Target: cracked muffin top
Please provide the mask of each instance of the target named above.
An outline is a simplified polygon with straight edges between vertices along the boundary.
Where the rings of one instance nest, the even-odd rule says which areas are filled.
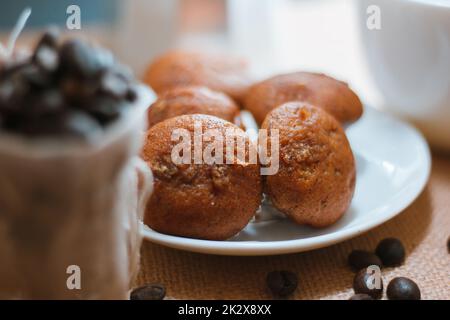
[[[269,114],[262,125],[262,129],[267,129],[269,136],[274,134],[273,130],[278,130],[279,136],[279,169],[277,173],[266,177],[265,186],[265,191],[270,198],[274,206],[298,224],[305,224],[317,227],[323,227],[333,224],[345,213],[349,206],[354,192],[356,175],[354,157],[348,141],[342,128],[336,119],[322,109],[306,103],[292,102],[281,105]]]
[[[158,97],[157,101],[152,104],[148,112],[148,122],[150,127],[162,121],[176,116],[190,114],[201,114],[212,115],[234,123],[238,122],[239,109],[233,100],[226,95],[220,92],[214,91],[206,87],[198,86],[183,86],[167,90]]]
[[[238,102],[242,101],[244,95],[251,83],[247,68],[247,63],[245,60],[232,56],[204,53],[176,50],[178,51],[171,51],[155,59],[150,65],[146,71],[144,78],[144,82],[151,86],[158,94],[171,88],[188,85],[199,85],[208,87],[214,90],[224,92]]]
[[[331,114],[341,123],[348,123],[353,122],[361,117],[363,110],[361,102],[356,94],[351,90],[347,84],[323,74],[303,72],[293,73],[278,75],[253,85],[248,91],[244,100],[244,107],[250,111],[254,116],[257,122],[261,124],[268,113],[278,106],[286,102],[297,101],[307,102],[315,106],[322,108]]]
[[[155,180],[154,191],[147,205],[144,222],[153,229],[163,233],[201,239],[222,240],[230,238],[245,227],[260,205],[262,189],[259,165],[251,160],[251,151],[256,155],[256,148],[243,130],[231,123],[213,116],[203,115],[184,115],[165,120],[151,127],[146,133],[146,142],[141,155],[153,172]],[[244,141],[245,151],[239,158],[237,146],[226,158],[226,139],[235,142],[239,140]],[[222,135],[223,145],[213,143],[209,133]],[[173,161],[173,153],[182,157],[183,161]],[[182,129],[176,139],[172,139],[175,129]],[[217,163],[222,153],[224,164]],[[195,145],[194,141],[201,142],[201,146]],[[208,159],[205,155],[209,155],[214,159]]]

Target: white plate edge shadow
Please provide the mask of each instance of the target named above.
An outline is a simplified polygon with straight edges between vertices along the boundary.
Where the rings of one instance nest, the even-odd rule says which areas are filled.
[[[427,142],[421,133],[411,125],[388,114],[375,109],[366,105],[365,109],[370,108],[372,112],[378,113],[387,118],[398,123],[408,129],[417,141],[419,149],[424,156],[424,170],[419,171],[421,174],[414,185],[409,185],[402,189],[396,196],[397,201],[391,205],[389,210],[383,214],[378,213],[386,209],[380,207],[371,211],[370,214],[378,215],[377,218],[365,223],[329,233],[308,238],[288,240],[260,242],[256,241],[213,241],[179,237],[160,233],[153,230],[141,223],[141,233],[144,239],[160,245],[176,249],[193,252],[219,255],[240,256],[253,256],[276,255],[294,253],[308,251],[325,247],[344,241],[362,234],[382,224],[398,215],[412,203],[423,191],[428,181],[431,171],[431,154]]]

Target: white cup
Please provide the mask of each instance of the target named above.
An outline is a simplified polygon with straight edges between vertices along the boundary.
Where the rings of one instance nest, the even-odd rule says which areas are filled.
[[[412,122],[423,132],[433,146],[445,150],[450,150],[450,0],[358,0],[358,21],[370,71],[378,87],[384,98],[386,109]],[[374,7],[380,11],[380,20],[379,29],[372,29],[367,26],[368,19],[374,12]]]

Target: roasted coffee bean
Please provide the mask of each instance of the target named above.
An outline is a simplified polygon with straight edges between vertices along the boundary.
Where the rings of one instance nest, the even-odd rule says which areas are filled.
[[[353,296],[348,299],[350,300],[374,300],[370,295],[366,294],[357,294],[353,295]]]
[[[63,94],[68,101],[73,104],[81,104],[85,105],[93,98],[95,94],[98,90],[98,84],[96,81],[84,80],[77,79],[76,77],[64,77],[60,82],[61,90]]]
[[[22,77],[26,83],[27,83],[33,87],[42,88],[46,88],[44,87],[50,86],[51,78],[51,77],[48,73],[43,71],[39,69],[39,67],[33,64],[30,64],[25,66],[18,71],[19,72],[18,76]]]
[[[410,279],[403,277],[399,277],[392,279],[388,285],[387,290],[387,295],[390,300],[421,300],[421,294],[420,290],[418,286],[415,282]]]
[[[103,66],[102,57],[90,46],[86,43],[79,40],[69,40],[63,44],[60,50],[60,62],[62,71],[86,78],[91,78],[96,76],[101,71]]]
[[[99,133],[102,129],[99,123],[92,117],[85,112],[77,111],[71,111],[66,114],[62,123],[61,129],[61,133],[66,135],[75,136],[82,138],[87,138],[95,134]]]
[[[35,63],[41,67],[43,69],[48,72],[53,72],[57,70],[59,62],[59,58],[58,54],[55,49],[51,48],[47,46],[42,46],[36,50],[34,57]]]
[[[166,291],[164,286],[160,284],[151,284],[143,286],[134,289],[130,294],[130,300],[163,300],[166,294]]]
[[[94,47],[96,48],[91,48],[96,55],[97,59],[98,62],[101,69],[106,70],[106,69],[113,70],[114,68],[115,60],[113,54],[109,51],[103,48],[99,47]]]
[[[100,85],[100,90],[110,96],[117,99],[121,99],[126,97],[128,89],[128,83],[124,79],[120,77],[116,74],[111,72],[107,72],[102,75]]]
[[[378,256],[373,253],[367,251],[361,250],[354,250],[349,254],[348,259],[348,263],[350,266],[354,271],[358,271],[362,269],[366,269],[367,267],[372,265],[376,265],[380,267],[382,266],[382,263]]]
[[[50,89],[52,90],[45,91],[37,95],[30,102],[30,106],[29,113],[35,116],[52,113],[60,112],[65,109],[65,102],[63,97],[60,91],[55,89]]]
[[[267,285],[270,291],[274,296],[279,297],[286,297],[293,293],[296,289],[298,285],[298,279],[296,274],[292,272],[288,271],[273,271],[268,273],[266,279]]]
[[[57,48],[60,34],[59,29],[56,27],[49,27],[44,33],[38,42],[35,51],[36,51],[43,46],[45,46],[51,48]]]
[[[123,107],[123,103],[119,102],[114,99],[106,97],[96,97],[92,99],[89,107],[86,110],[99,121],[103,125],[109,122],[118,118],[121,114]]]
[[[10,81],[4,81],[0,82],[0,105],[7,104],[8,102],[11,98],[14,92],[14,87],[12,82]]]
[[[128,88],[126,95],[126,99],[127,101],[132,103],[136,101],[137,99],[137,94],[135,90],[135,89],[132,88]]]
[[[366,269],[361,269],[355,276],[353,282],[353,287],[355,294],[366,294],[370,295],[373,299],[380,299],[382,295],[383,291],[383,282],[381,278],[377,279],[376,280],[377,274],[368,273]]]
[[[393,238],[386,238],[379,243],[375,251],[377,255],[381,260],[384,266],[389,266],[387,267],[396,266],[402,264],[405,258],[405,250],[403,245],[399,239]]]
[[[450,252],[450,236],[447,240],[447,250],[449,254]]]

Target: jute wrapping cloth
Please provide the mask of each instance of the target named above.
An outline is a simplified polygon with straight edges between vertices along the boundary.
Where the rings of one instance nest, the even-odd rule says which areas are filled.
[[[393,236],[402,240],[406,248],[407,256],[405,263],[401,267],[382,270],[385,288],[391,279],[397,276],[406,276],[416,281],[420,287],[423,299],[450,299],[450,255],[447,251],[446,243],[450,232],[450,156],[434,155],[432,174],[428,185],[422,194],[413,204],[397,217],[357,238],[330,247],[309,252],[279,256],[259,257],[231,257],[197,254],[180,251],[145,242],[142,248],[141,271],[137,279],[137,285],[152,282],[158,282],[165,285],[169,297],[177,299],[270,299],[271,295],[267,291],[265,284],[265,276],[270,270],[281,269],[295,271],[299,277],[299,287],[292,299],[348,299],[353,293],[351,286],[354,274],[348,268],[346,262],[349,252],[353,249],[362,249],[373,250],[381,239]]]

